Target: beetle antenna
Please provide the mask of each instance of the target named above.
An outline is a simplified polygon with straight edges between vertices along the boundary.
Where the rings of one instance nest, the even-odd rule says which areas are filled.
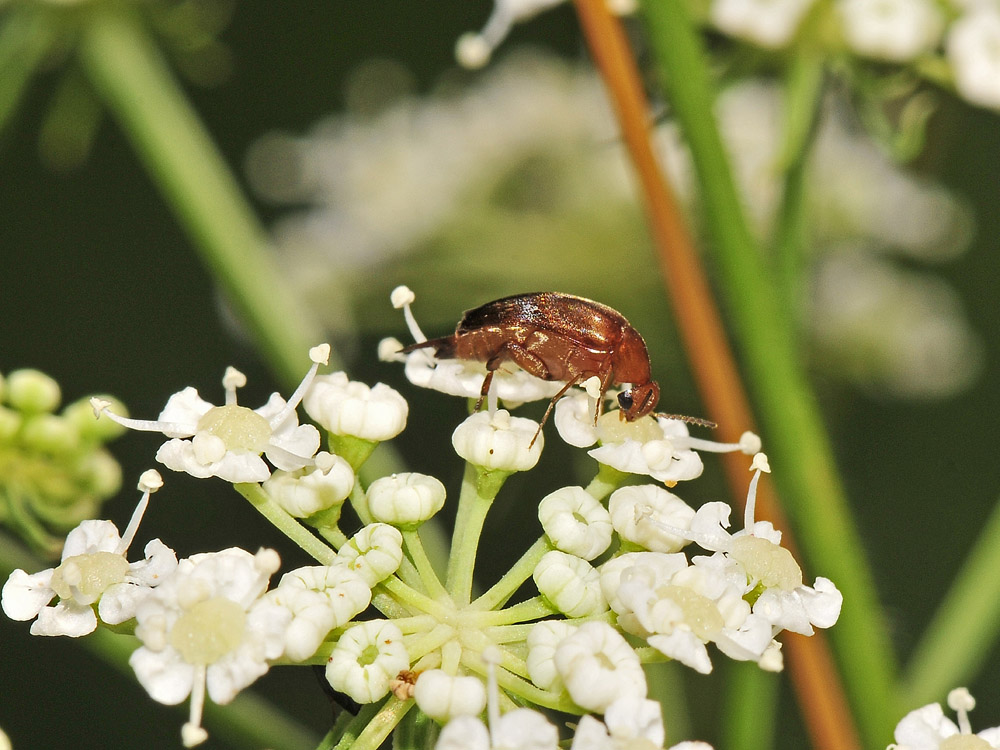
[[[678,420],[688,424],[705,427],[711,429],[715,429],[718,427],[717,423],[707,419],[698,417],[676,414],[669,414],[656,412],[652,415],[656,418],[661,418]]]

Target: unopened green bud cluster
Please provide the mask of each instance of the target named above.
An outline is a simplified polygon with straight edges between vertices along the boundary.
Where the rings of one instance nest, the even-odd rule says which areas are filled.
[[[121,434],[124,429],[107,418],[95,419],[87,397],[69,404],[58,412],[62,399],[61,387],[53,378],[37,370],[21,369],[0,376],[0,522],[14,531],[40,552],[56,556],[62,544],[62,536],[84,519],[97,516],[102,503],[118,491],[121,483],[121,471],[117,462],[105,448],[105,443]]]

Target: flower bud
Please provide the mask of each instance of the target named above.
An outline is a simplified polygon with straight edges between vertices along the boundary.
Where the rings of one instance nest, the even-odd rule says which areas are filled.
[[[526,642],[528,653],[526,662],[529,676],[535,684],[545,690],[560,691],[563,686],[554,662],[555,651],[559,643],[575,631],[576,627],[563,620],[545,620],[535,624],[529,633]]]
[[[538,423],[526,418],[513,417],[505,410],[497,410],[492,417],[487,411],[475,412],[458,426],[452,435],[452,444],[458,455],[469,463],[490,471],[496,470],[509,472],[530,470],[538,462],[544,442],[544,435],[538,432]]]
[[[414,698],[419,708],[430,717],[439,721],[445,721],[456,716],[475,716],[482,712],[486,704],[486,690],[481,680],[473,676],[452,676],[440,669],[432,669],[424,672],[418,677],[414,693]]]
[[[443,506],[446,494],[444,485],[435,477],[418,473],[399,473],[377,479],[369,486],[367,497],[370,512],[376,520],[402,527],[413,527],[425,521],[437,513]]]
[[[372,387],[358,381],[350,381],[345,373],[338,372],[329,375],[317,376],[303,400],[303,406],[308,414],[329,432],[338,435],[347,435],[375,442],[386,441],[396,436],[405,428],[409,405],[398,392],[386,385],[379,383]]]
[[[355,625],[343,633],[333,650],[326,666],[326,679],[334,689],[346,694],[359,703],[374,703],[389,693],[389,682],[409,666],[409,658],[403,642],[402,634],[397,626],[386,620],[374,620]]]
[[[613,529],[610,515],[601,503],[579,486],[568,486],[552,492],[541,501],[538,508],[538,517],[545,532],[554,545],[560,550],[586,560],[591,560],[607,550],[611,542]]]
[[[647,691],[645,676],[637,655],[621,635],[610,625],[600,622],[589,622],[582,625],[573,633],[561,641],[556,650],[554,659],[557,670],[574,702],[588,710],[601,713],[617,699],[626,695],[645,698]]]
[[[21,438],[26,448],[50,454],[68,454],[77,450],[80,446],[80,432],[71,422],[49,413],[40,413],[29,417],[25,420],[21,433]]]
[[[359,574],[371,588],[396,571],[402,560],[402,535],[395,527],[382,523],[373,523],[363,528],[346,544],[338,551],[337,558],[350,569]]]
[[[601,591],[599,573],[584,560],[558,551],[550,551],[543,556],[533,572],[533,578],[540,593],[557,609],[569,617],[584,617],[601,613],[608,609],[607,603]]]
[[[355,484],[355,475],[350,465],[341,457],[321,451],[315,457],[315,467],[288,472],[276,471],[263,484],[263,488],[278,505],[295,517],[304,518],[319,512],[341,504],[350,494]]]
[[[22,369],[11,372],[7,377],[5,394],[7,402],[15,408],[25,412],[37,413],[54,411],[58,406],[61,399],[61,390],[59,384],[51,377],[37,370],[31,369]]]

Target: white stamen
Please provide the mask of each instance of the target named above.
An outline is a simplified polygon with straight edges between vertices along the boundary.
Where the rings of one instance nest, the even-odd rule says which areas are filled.
[[[205,741],[209,735],[201,725],[202,714],[205,695],[206,665],[197,665],[190,698],[190,705],[189,720],[182,728],[182,740],[185,747],[193,747]]]
[[[948,693],[947,700],[948,705],[952,710],[956,711],[960,732],[963,734],[972,734],[971,724],[967,713],[975,707],[975,700],[966,688],[962,687],[954,689]]]
[[[96,415],[104,414],[113,421],[127,428],[139,431],[161,432],[182,437],[189,437],[195,434],[190,425],[186,425],[178,423],[149,420],[142,420],[123,417],[116,414],[109,409],[111,402],[97,398],[91,398],[90,403]]]
[[[422,343],[428,340],[423,333],[419,327],[412,312],[410,305],[415,299],[415,294],[407,286],[399,286],[394,289],[390,296],[390,300],[396,309],[402,308],[407,326],[415,343]]]
[[[325,365],[329,364],[329,360],[331,353],[331,348],[328,343],[324,343],[311,348],[309,351],[310,360],[318,365]]]
[[[246,376],[241,372],[230,366],[226,370],[222,381],[225,391],[225,401],[226,405],[237,404],[236,389],[244,387],[247,381]]]
[[[118,555],[125,555],[133,541],[139,525],[147,508],[150,494],[160,488],[163,483],[159,473],[154,470],[148,470],[140,476],[139,488],[143,493],[138,503],[115,551]]]
[[[314,358],[312,365],[296,389],[288,399],[283,409],[275,415],[269,420],[269,424],[272,430],[277,429],[290,415],[295,410],[310,387],[317,373],[320,362]],[[329,354],[329,349],[328,345],[320,345],[327,346],[327,358]],[[310,353],[311,357],[314,350],[320,347],[315,347]]]

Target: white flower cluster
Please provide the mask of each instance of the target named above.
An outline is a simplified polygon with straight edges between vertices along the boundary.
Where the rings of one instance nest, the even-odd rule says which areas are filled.
[[[906,64],[921,58],[941,57],[949,67],[958,94],[973,104],[1000,109],[1000,6],[990,0],[938,2],[934,0],[836,0],[830,4],[807,0],[713,0],[710,7],[710,20],[720,31],[767,48],[776,49],[788,46],[799,33],[813,33],[804,22],[809,14],[829,14],[830,26],[839,30],[844,46],[858,56],[896,63]],[[807,39],[806,44],[818,44],[819,40]]]
[[[315,376],[327,350],[316,348],[308,377],[287,402],[276,394],[264,409],[253,411],[235,404],[239,373],[228,372],[226,406],[212,408],[189,389],[174,397],[158,422],[142,422],[111,414],[101,401],[94,407],[129,428],[162,430],[169,439],[156,455],[165,465],[201,477],[220,475],[318,563],[291,570],[271,584],[281,565],[276,551],[232,548],[181,558],[157,539],[146,545],[146,559],[130,563],[126,557],[151,493],[163,484],[155,471],[142,475],[142,500],[123,535],[109,521],[85,521],[68,536],[60,566],[32,575],[18,569],[3,588],[2,608],[12,619],[33,620],[33,634],[83,636],[102,624],[133,630],[140,643],[129,661],[139,681],[154,700],[170,705],[189,701],[190,715],[180,734],[186,747],[208,738],[201,719],[206,699],[225,705],[276,663],[323,664],[329,686],[361,704],[380,704],[380,712],[352,747],[375,750],[402,714],[398,704],[409,701],[444,727],[437,748],[558,748],[559,732],[544,716],[526,707],[500,714],[501,695],[535,705],[584,715],[572,743],[574,750],[612,750],[623,747],[664,748],[666,737],[659,704],[649,699],[641,655],[654,649],[701,672],[710,671],[707,643],[731,657],[781,669],[775,634],[784,628],[804,633],[835,623],[841,596],[829,581],[803,586],[800,571],[770,524],[753,521],[753,501],[765,458],[755,456],[744,532],[727,533],[729,506],[712,502],[696,510],[664,487],[701,474],[700,450],[757,451],[760,441],[748,434],[736,445],[693,439],[681,423],[648,417],[627,426],[608,414],[593,425],[594,396],[583,391],[562,400],[556,421],[560,435],[593,448],[599,478],[590,487],[567,486],[541,499],[537,512],[544,534],[498,583],[474,600],[472,580],[484,518],[508,474],[534,468],[545,445],[537,423],[496,408],[471,415],[453,433],[452,448],[467,462],[446,576],[438,577],[416,530],[446,505],[447,488],[436,478],[416,472],[393,473],[362,485],[356,471],[375,445],[404,429],[407,402],[391,388],[351,382],[343,373]],[[318,430],[299,425],[294,407],[300,402],[345,454],[318,452]],[[341,507],[346,501],[366,524],[349,536],[341,530]],[[531,577],[540,595],[507,607],[507,601]],[[661,483],[621,486],[629,474],[651,476]],[[709,554],[688,558],[682,550],[693,541]],[[681,743],[675,749],[703,750],[704,743]],[[364,615],[373,605],[383,616]],[[487,709],[488,725],[476,718]]]

